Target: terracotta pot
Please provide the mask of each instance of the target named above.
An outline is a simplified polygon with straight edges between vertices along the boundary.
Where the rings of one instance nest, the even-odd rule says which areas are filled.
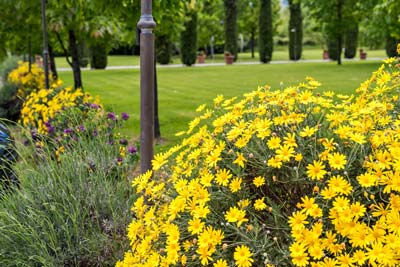
[[[228,64],[233,64],[234,60],[234,56],[232,55],[225,55],[225,63]]]
[[[323,59],[325,60],[329,59],[329,54],[327,50],[323,50]]]
[[[197,60],[198,64],[201,64],[205,63],[205,58],[207,58],[203,55],[199,55],[198,57],[197,55]]]

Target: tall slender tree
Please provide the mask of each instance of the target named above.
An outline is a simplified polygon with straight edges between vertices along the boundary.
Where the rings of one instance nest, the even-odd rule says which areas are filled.
[[[356,21],[351,22],[353,23],[349,23],[345,32],[345,45],[344,43],[345,50],[344,54],[345,58],[350,59],[354,58],[356,54],[358,42],[358,22]]]
[[[196,60],[197,52],[197,17],[198,19],[197,11],[193,8],[188,8],[185,17],[187,18],[184,23],[184,29],[181,33],[181,59],[183,64],[190,66],[194,64]]]
[[[229,52],[233,55],[235,56],[235,60],[237,59],[238,53],[237,36],[238,36],[237,32],[237,28],[238,0],[224,0],[225,22],[224,20],[225,40],[225,51]]]
[[[299,0],[289,0],[290,19],[289,20],[289,58],[292,60],[300,60],[302,53],[302,47],[303,33],[302,20],[301,4]]]
[[[273,46],[273,31],[272,8],[272,0],[260,0],[259,28],[259,41],[258,43],[259,47],[259,51],[260,61],[264,63],[270,62],[272,58]]]

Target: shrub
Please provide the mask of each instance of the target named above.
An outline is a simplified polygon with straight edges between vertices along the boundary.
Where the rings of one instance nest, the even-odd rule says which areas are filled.
[[[9,120],[16,121],[18,120],[22,102],[17,95],[18,87],[14,84],[13,84],[8,81],[8,77],[10,72],[18,67],[19,58],[15,57],[10,57],[3,62],[0,67],[1,78],[0,79],[0,118],[4,118]]]
[[[261,2],[259,18],[259,38],[258,43],[260,59],[260,62],[265,63],[269,63],[272,59],[273,45],[273,33],[272,10],[272,0],[262,0]]]
[[[358,41],[358,34],[359,30],[358,27],[359,27],[357,22],[355,21],[351,21],[347,27],[346,31],[345,32],[345,43],[344,45],[345,49],[344,54],[345,58],[350,59],[354,58],[356,54]]]
[[[298,60],[301,58],[302,52],[303,30],[302,27],[302,16],[301,5],[299,2],[295,2],[292,0],[289,3],[290,16],[288,29],[289,33],[289,58],[292,60]]]
[[[116,266],[235,266],[325,266],[333,262],[335,266],[365,262],[379,266],[394,266],[399,264],[399,241],[398,221],[399,213],[397,177],[399,156],[398,117],[400,81],[400,72],[394,68],[394,59],[390,59],[357,90],[358,96],[336,95],[332,92],[318,93],[312,92],[321,85],[311,77],[298,85],[274,91],[267,85],[245,95],[243,99],[216,97],[213,108],[204,110],[205,104],[197,109],[203,114],[189,123],[188,130],[179,134],[187,135],[182,142],[168,151],[155,156],[152,170],[135,178],[132,184],[139,196],[132,208],[135,218],[128,227],[131,248]],[[362,243],[363,233],[368,235],[370,243]],[[360,236],[357,240],[349,238],[351,234]],[[390,253],[385,260],[384,252]]]
[[[398,40],[394,37],[388,34],[386,36],[385,50],[388,57],[395,57],[396,55],[396,47],[398,42],[400,42],[400,40]]]
[[[52,133],[46,125],[52,122],[50,121],[55,118],[57,114],[61,113],[71,107],[78,107],[82,110],[90,109],[92,98],[89,93],[83,93],[81,89],[77,89],[75,90],[70,87],[63,88],[60,80],[58,83],[53,85],[51,89],[42,89],[31,93],[27,98],[23,105],[21,112],[21,121],[22,125],[31,129],[37,129],[39,134],[45,134]],[[98,106],[98,103],[93,103],[97,106]]]
[[[225,16],[224,25],[224,40],[225,42],[224,51],[227,51],[234,55],[236,60],[238,56],[238,46],[237,42],[238,38],[237,27],[238,3],[238,0],[224,0],[224,18]]]
[[[18,67],[10,72],[8,76],[8,82],[15,84],[18,88],[18,97],[23,99],[30,94],[30,92],[37,90],[44,87],[44,70],[36,64],[31,64],[31,67],[29,71],[29,62],[19,62]]]
[[[197,11],[193,10],[187,11],[187,19],[184,23],[184,31],[181,32],[181,57],[182,63],[188,66],[192,65],[196,62],[197,54]]]
[[[18,63],[20,60],[20,58],[18,57],[10,57],[3,61],[0,67],[1,78],[3,82],[7,81],[9,73],[18,67]]]
[[[32,64],[29,71],[29,62],[18,61],[18,67],[11,70],[13,63],[7,64],[6,71],[2,74],[7,77],[3,86],[0,91],[0,116],[14,121],[18,121],[23,103],[28,95],[32,92],[44,87],[44,71],[36,64]]]
[[[91,57],[90,64],[92,69],[104,69],[107,67],[108,57],[107,59],[108,54],[107,47],[105,43],[103,43],[99,42],[92,45],[91,46]]]
[[[338,46],[337,39],[334,35],[330,34],[328,34],[326,42],[327,43],[328,53],[329,55],[329,59],[334,60],[338,60],[340,54],[338,50]]]
[[[19,119],[22,105],[22,100],[17,96],[18,88],[13,84],[9,84],[11,83],[6,82],[0,90],[0,118],[5,118],[9,120],[16,121]]]
[[[121,154],[136,156],[136,149],[125,150],[117,133],[117,128],[112,129],[114,142],[110,142],[109,129],[104,127],[105,120],[110,120],[106,114],[98,120],[95,113],[86,123],[87,131],[73,129],[64,140],[53,140],[53,146],[59,146],[55,153],[53,148],[46,145],[49,141],[36,137],[28,141],[28,146],[18,145],[22,160],[14,167],[20,179],[20,189],[6,195],[0,201],[0,266],[113,266],[116,259],[122,257],[127,245],[125,238],[125,227],[130,219],[129,210],[135,196],[129,187],[128,174],[135,165],[136,160],[128,162],[120,161]],[[81,121],[79,112],[75,113],[74,108],[64,111],[71,121]],[[97,133],[86,134],[90,129],[96,129]],[[75,138],[69,138],[72,134]]]
[[[172,43],[170,34],[157,33],[155,41],[156,43],[156,59],[158,63],[163,64],[168,64],[171,62],[172,48]]]

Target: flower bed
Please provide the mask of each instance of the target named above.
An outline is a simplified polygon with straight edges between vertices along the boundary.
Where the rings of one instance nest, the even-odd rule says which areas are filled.
[[[179,134],[184,136],[182,142],[166,152],[155,156],[152,170],[134,179],[133,186],[140,196],[132,208],[135,218],[127,229],[131,248],[116,266],[240,266],[362,266],[366,264],[373,266],[397,266],[400,262],[400,219],[399,172],[400,122],[398,118],[400,85],[399,63],[391,58],[357,89],[357,95],[336,95],[332,92],[319,93],[314,90],[321,85],[312,78],[307,78],[305,82],[279,90],[273,90],[268,86],[262,86],[240,99],[217,96],[211,109],[202,104],[197,110],[201,114],[189,124],[188,130]]]

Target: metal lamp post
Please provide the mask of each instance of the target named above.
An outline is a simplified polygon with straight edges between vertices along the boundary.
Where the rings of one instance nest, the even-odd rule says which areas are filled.
[[[154,38],[153,29],[155,28],[156,24],[152,16],[152,0],[141,0],[141,16],[137,26],[141,30],[140,37],[140,129],[140,162],[141,174],[151,169],[151,160],[153,159],[154,151],[154,73]]]
[[[41,0],[42,23],[43,37],[43,63],[45,75],[45,88],[48,89],[49,89],[49,77],[48,58],[48,54],[49,56],[48,49],[47,35],[46,18],[46,12],[45,14],[46,6],[46,0]]]
[[[294,46],[293,44],[294,56],[294,61],[297,61],[297,50],[296,35],[296,28],[292,28],[291,31],[293,34],[293,38]]]

